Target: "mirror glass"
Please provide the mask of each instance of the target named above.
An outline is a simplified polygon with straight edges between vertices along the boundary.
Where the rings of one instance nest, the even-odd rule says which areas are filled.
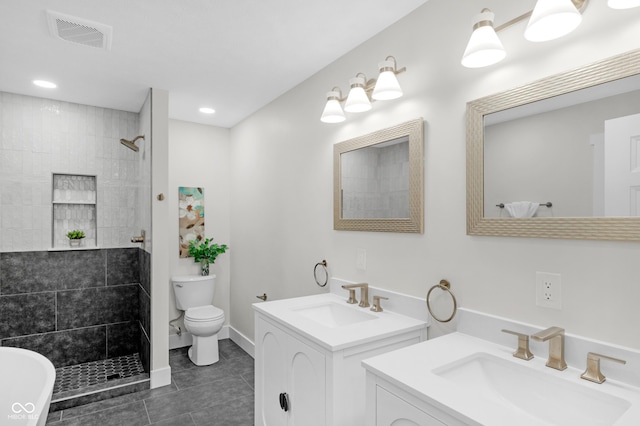
[[[334,145],[334,229],[349,230],[399,232],[422,232],[423,214],[423,160],[422,119],[418,119]]]
[[[515,89],[478,99],[467,104],[467,234],[474,235],[640,241],[640,64],[640,49],[564,73],[549,77]]]
[[[516,202],[528,200],[537,205],[532,217],[638,216],[640,197],[634,196],[640,183],[640,168],[637,147],[640,130],[640,74],[484,116],[484,217],[511,217],[526,214],[510,207]]]
[[[344,152],[340,156],[341,178],[341,217],[345,219],[380,218],[409,218],[409,148],[408,135],[394,140]]]

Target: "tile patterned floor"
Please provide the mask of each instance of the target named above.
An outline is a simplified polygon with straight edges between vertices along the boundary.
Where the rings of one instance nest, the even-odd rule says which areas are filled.
[[[53,391],[53,400],[57,399],[55,395],[65,392],[99,384],[103,384],[113,379],[121,379],[143,374],[145,373],[138,354],[129,355],[60,368],[56,369],[56,378]]]
[[[220,361],[212,366],[197,367],[188,359],[186,347],[170,351],[170,365],[172,369],[172,384],[165,387],[142,391],[49,414],[46,424],[54,426],[69,426],[73,425],[90,426],[134,426],[139,425],[186,426],[193,425],[228,426],[252,426],[254,422],[254,359],[229,339],[220,340]]]

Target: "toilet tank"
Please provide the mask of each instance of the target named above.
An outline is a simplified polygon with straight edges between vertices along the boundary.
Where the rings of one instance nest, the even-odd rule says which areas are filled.
[[[172,286],[174,290],[177,310],[186,310],[193,307],[208,305],[212,304],[215,288],[215,275],[202,276],[200,275],[191,275],[187,276],[176,276],[172,277]]]

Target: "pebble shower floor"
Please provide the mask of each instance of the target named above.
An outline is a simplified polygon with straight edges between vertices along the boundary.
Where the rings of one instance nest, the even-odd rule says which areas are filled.
[[[143,374],[145,374],[138,353],[104,360],[90,362],[56,369],[56,378],[53,391],[54,395],[60,393],[78,389],[107,382],[114,379],[121,379]]]

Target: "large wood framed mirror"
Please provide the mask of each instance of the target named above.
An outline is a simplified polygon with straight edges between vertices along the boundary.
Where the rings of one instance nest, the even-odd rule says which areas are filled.
[[[549,77],[518,88],[471,101],[467,105],[467,235],[633,241],[640,241],[640,49],[568,72]],[[506,213],[505,205],[511,207],[526,202],[539,206],[532,217],[520,217]]]
[[[339,143],[334,145],[334,230],[418,233],[423,233],[424,176],[423,119],[420,118]]]

